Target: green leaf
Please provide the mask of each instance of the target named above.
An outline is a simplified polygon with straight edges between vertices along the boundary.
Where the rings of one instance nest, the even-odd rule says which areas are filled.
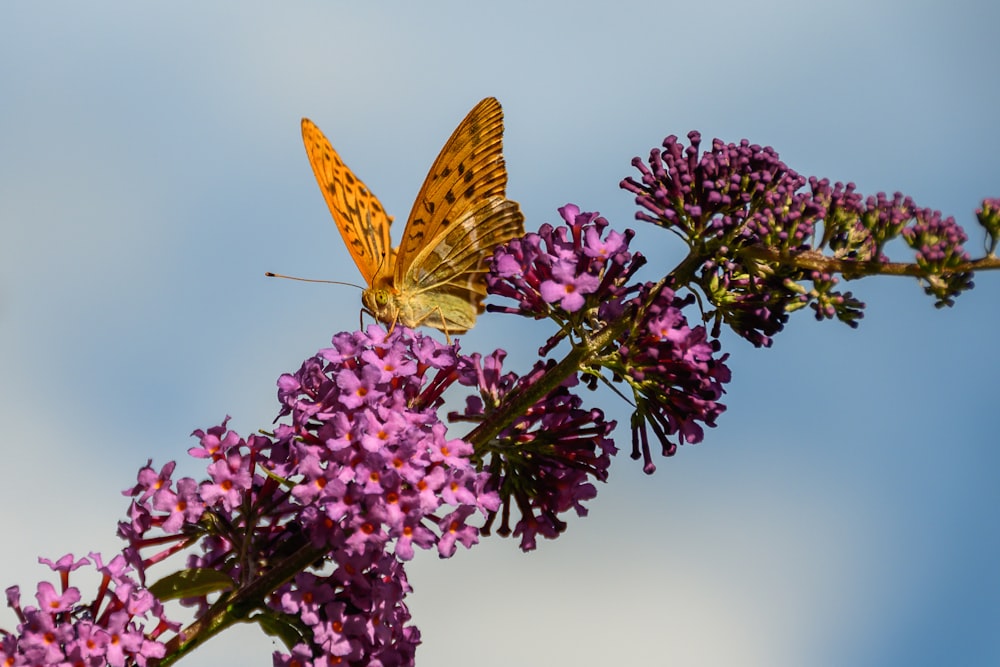
[[[184,598],[201,596],[216,592],[234,589],[234,583],[230,577],[216,570],[207,568],[194,568],[180,571],[163,578],[149,586],[150,592],[161,601]]]
[[[294,616],[267,611],[263,611],[253,617],[253,621],[257,622],[266,634],[279,638],[290,652],[298,643],[308,643],[308,639],[304,636],[302,624],[296,621]]]

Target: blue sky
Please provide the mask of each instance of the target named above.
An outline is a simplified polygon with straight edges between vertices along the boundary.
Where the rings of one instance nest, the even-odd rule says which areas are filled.
[[[360,280],[324,206],[300,144],[299,118],[311,116],[397,219],[404,219],[427,169],[458,120],[483,96],[497,96],[505,107],[509,195],[522,203],[529,229],[551,220],[566,201],[604,214],[618,227],[634,226],[632,199],[616,185],[664,136],[699,129],[705,137],[772,145],[800,173],[856,182],[862,192],[901,191],[967,225],[970,253],[980,254],[982,236],[971,215],[983,196],[1000,196],[996,31],[1000,9],[976,2],[719,2],[294,3],[8,3],[0,12],[0,415],[5,419],[1,571],[28,594],[46,573],[34,559],[119,549],[114,530],[138,465],[185,457],[190,432],[229,415],[242,433],[268,425],[276,412],[274,381],[341,331],[357,327],[356,290],[264,279],[265,270],[356,282]],[[983,665],[1000,663],[1000,549],[995,347],[1000,276],[982,274],[954,308],[938,311],[909,279],[869,280],[851,286],[870,308],[858,332],[799,313],[768,351],[725,337],[734,373],[720,425],[647,478],[623,455],[586,519],[572,519],[567,535],[526,555],[496,537],[445,562],[428,553],[413,562],[411,609],[424,637],[417,664],[449,665]],[[548,334],[540,327],[493,314],[461,340],[466,351],[508,347],[515,365]],[[183,664],[270,665],[271,640],[250,628],[212,641]],[[667,269],[681,257],[670,235],[643,228],[633,246]],[[628,414],[608,395],[599,404],[620,421]]]

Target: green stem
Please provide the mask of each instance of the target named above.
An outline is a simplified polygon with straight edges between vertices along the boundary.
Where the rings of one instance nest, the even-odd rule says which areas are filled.
[[[872,275],[885,275],[908,276],[922,278],[930,273],[915,263],[843,260],[829,257],[817,251],[809,251],[792,254],[761,245],[739,248],[739,254],[743,256],[774,263],[827,273],[838,273],[848,278]],[[986,269],[1000,269],[1000,258],[987,256],[979,259],[963,262],[941,270],[941,275],[969,272]]]
[[[667,276],[653,289],[642,309],[624,315],[593,334],[581,336],[581,342],[573,346],[565,358],[544,374],[535,382],[522,386],[520,390],[505,396],[498,407],[464,438],[479,452],[498,436],[501,431],[513,423],[514,419],[524,414],[562,384],[565,379],[589,365],[604,352],[605,348],[635,324],[648,305],[671,277]]]
[[[208,610],[205,615],[185,628],[167,644],[167,655],[158,663],[158,667],[166,667],[176,662],[212,637],[239,622],[245,622],[252,611],[264,607],[266,596],[325,555],[326,551],[307,542],[291,555],[232,595],[221,599]]]

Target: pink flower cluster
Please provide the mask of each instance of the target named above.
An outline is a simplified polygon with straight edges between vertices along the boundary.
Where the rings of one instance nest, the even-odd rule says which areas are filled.
[[[443,390],[456,378],[459,359],[453,348],[399,326],[388,335],[380,327],[371,326],[367,333],[342,333],[333,338],[334,346],[306,361],[297,373],[279,378],[279,400],[284,406],[281,415],[291,415],[291,424],[278,426],[268,469],[274,474],[297,482],[291,493],[295,502],[311,508],[300,515],[313,542],[342,546],[348,555],[380,552],[390,542],[395,556],[405,561],[413,557],[413,544],[426,549],[435,546],[443,557],[453,555],[457,541],[469,546],[478,540],[478,530],[466,524],[466,518],[477,509],[484,513],[497,507],[497,495],[485,490],[487,475],[477,473],[470,459],[473,447],[462,440],[446,438],[446,426],[436,417]],[[448,514],[436,515],[446,504],[457,507]]]
[[[343,333],[333,338],[333,346],[306,360],[297,373],[280,376],[278,396],[289,422],[279,425],[272,436],[254,435],[244,439],[224,424],[196,433],[200,444],[189,453],[209,460],[207,481],[172,480],[173,463],[156,472],[147,465],[134,488],[130,522],[121,524],[119,533],[130,542],[130,559],[144,567],[199,539],[203,552],[189,558],[188,568],[223,572],[231,578],[232,589],[267,576],[270,568],[302,548],[318,549],[321,572],[302,572],[274,590],[258,613],[273,616],[272,624],[292,629],[291,653],[275,655],[275,664],[409,664],[420,638],[402,598],[410,591],[402,563],[414,556],[414,547],[436,548],[442,557],[453,555],[458,543],[470,546],[478,541],[479,529],[466,522],[474,512],[488,513],[500,507],[497,493],[486,490],[489,475],[475,471],[468,442],[448,437],[437,415],[443,390],[457,379],[460,360],[455,349],[399,326],[389,333],[374,325],[367,332]],[[186,597],[202,614],[211,607],[206,593]],[[139,549],[154,546],[161,550],[143,561]]]
[[[678,444],[699,442],[703,436],[702,424],[714,426],[716,417],[726,408],[719,401],[731,377],[723,356],[718,358],[719,342],[711,339],[703,326],[689,327],[683,311],[694,299],[680,299],[667,285],[628,282],[645,261],[642,256],[629,250],[632,230],[620,233],[610,229],[607,221],[596,213],[583,212],[572,204],[558,210],[567,225],[555,228],[544,224],[538,234],[529,234],[496,251],[494,259],[495,270],[489,279],[491,293],[517,300],[519,305],[492,309],[536,318],[549,317],[560,323],[560,330],[542,349],[543,355],[566,336],[577,341],[580,348],[588,351],[585,374],[580,374],[594,387],[598,372],[608,372],[607,381],[627,383],[636,407],[632,417],[633,458],[643,458],[645,471],[653,472],[648,433],[651,429],[666,455],[673,455]],[[603,347],[595,348],[599,339]]]
[[[499,490],[503,506],[498,534],[511,535],[510,521],[512,504],[521,514],[513,529],[513,535],[521,538],[521,548],[526,551],[535,549],[538,536],[554,539],[566,529],[566,523],[560,516],[573,509],[580,517],[588,513],[582,502],[595,498],[597,491],[591,480],[606,481],[612,456],[617,450],[609,436],[616,422],[605,420],[602,410],[582,408],[582,398],[572,391],[578,383],[577,376],[571,375],[560,385],[510,421],[493,440],[482,447],[480,453],[491,476],[490,487]],[[482,422],[490,418],[503,400],[520,391],[529,390],[554,364],[538,362],[530,372],[520,377],[501,369],[505,352],[497,351],[484,358],[474,353],[463,367],[461,383],[479,388],[479,396],[468,397],[465,411],[449,416],[455,420]]]
[[[94,600],[83,602],[79,588],[69,586],[70,572],[92,562],[84,557],[75,561],[72,555],[67,555],[55,562],[45,559],[38,559],[60,574],[61,590],[46,582],[38,583],[36,595],[37,606],[21,606],[19,589],[15,586],[6,589],[7,602],[20,620],[15,633],[0,630],[0,665],[11,667],[47,665],[90,667],[144,665],[165,655],[165,646],[155,639],[166,629],[176,630],[178,626],[166,620],[161,603],[131,577],[131,569],[120,555],[105,565],[99,555],[91,553],[91,558],[103,581]]]
[[[521,239],[515,239],[497,251],[494,260],[494,269],[488,278],[490,293],[518,301],[518,307],[489,306],[490,311],[511,313],[537,318],[550,317],[560,322],[577,321],[587,316],[590,310],[622,296],[620,286],[645,262],[642,258],[629,252],[628,244],[634,233],[630,229],[623,233],[608,228],[609,222],[597,213],[583,212],[572,203],[558,209],[566,225],[555,227],[547,223],[541,226],[538,233],[530,233]]]

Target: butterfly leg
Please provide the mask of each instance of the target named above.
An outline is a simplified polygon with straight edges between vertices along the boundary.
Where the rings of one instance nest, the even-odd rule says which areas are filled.
[[[391,334],[394,331],[395,327],[400,320],[398,312],[392,316],[390,321],[384,322],[388,325],[387,330],[387,335]]]
[[[436,313],[441,319],[441,330],[445,335],[447,344],[451,345],[451,340],[447,324],[447,321],[440,306],[436,306],[432,312],[432,313],[437,312]]]

